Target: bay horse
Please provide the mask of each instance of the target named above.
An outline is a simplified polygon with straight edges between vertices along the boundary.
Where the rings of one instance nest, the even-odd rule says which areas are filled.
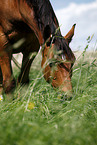
[[[38,52],[40,46],[44,46],[42,50],[42,60],[41,67],[43,68],[44,78],[45,78],[47,82],[51,82],[52,86],[60,89],[65,92],[67,91],[71,91],[72,89],[71,79],[72,71],[72,67],[74,63],[75,59],[75,57],[69,46],[69,44],[74,34],[74,30],[75,26],[74,24],[71,29],[64,38],[63,35],[62,37],[59,27],[58,21],[49,0],[0,0],[0,81],[3,85],[3,90],[4,88],[5,93],[9,93],[16,86],[16,82],[13,75],[12,68],[11,64],[12,54],[22,52],[23,56],[21,70],[20,74],[18,78],[18,82],[21,82],[21,84],[25,84],[29,82],[29,73],[31,64],[33,60],[33,58],[30,59],[30,53],[34,52]],[[24,42],[18,49],[14,49],[12,48],[13,44],[19,40],[21,39],[25,40],[24,41]],[[56,69],[52,69],[54,65],[55,67],[56,65]]]

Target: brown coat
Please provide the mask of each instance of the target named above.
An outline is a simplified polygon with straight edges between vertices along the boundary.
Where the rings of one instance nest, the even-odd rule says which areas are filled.
[[[68,45],[74,33],[74,30],[75,24],[72,28],[68,34],[64,37],[63,38],[59,29],[58,29],[56,33],[56,30],[59,26],[58,22],[52,7],[49,1],[50,0],[36,0],[38,1],[30,0],[0,0],[0,69],[1,67],[0,76],[2,76],[3,80],[3,87],[6,93],[10,92],[15,86],[15,80],[12,73],[11,58],[13,53],[23,52],[23,56],[21,72],[18,78],[18,82],[23,83],[28,83],[29,81],[29,72],[31,64],[33,60],[33,59],[29,60],[29,56],[31,52],[38,51],[40,46],[44,45],[45,43],[45,46],[42,53],[42,65],[45,79],[49,82],[51,82],[54,87],[57,87],[62,88],[63,91],[67,91],[72,89],[71,80],[71,74],[72,64],[74,63],[75,59],[74,55]],[[45,66],[47,59],[49,58],[50,60],[54,58],[54,52],[53,47],[57,52],[61,51],[61,54],[58,54],[55,60],[59,62],[57,63],[53,63],[53,65],[57,64],[56,66],[56,70],[52,71],[53,67],[49,64]],[[20,39],[24,39],[24,43],[16,50],[13,50],[12,45]],[[62,55],[63,56],[65,57],[67,62],[60,62],[63,61]],[[52,81],[48,81],[51,79],[52,77]],[[53,43],[52,38],[54,38],[54,39]],[[53,35],[53,37],[50,36]],[[52,45],[51,47],[51,41]]]

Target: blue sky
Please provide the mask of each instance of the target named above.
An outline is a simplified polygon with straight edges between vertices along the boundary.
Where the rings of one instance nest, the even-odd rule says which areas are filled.
[[[59,22],[61,29],[62,35],[65,35],[67,33],[74,23],[76,23],[75,35],[71,44],[72,49],[75,50],[81,49],[82,51],[85,47],[87,42],[86,39],[89,37],[87,36],[92,36],[94,34],[93,40],[91,41],[90,48],[97,49],[97,45],[95,45],[97,38],[97,0],[50,0],[50,1],[52,5]]]
[[[85,3],[89,3],[94,1],[96,0],[50,0],[51,4],[52,2],[52,6],[53,6],[55,10],[60,9],[66,7],[71,3],[73,3],[71,2],[80,4]]]

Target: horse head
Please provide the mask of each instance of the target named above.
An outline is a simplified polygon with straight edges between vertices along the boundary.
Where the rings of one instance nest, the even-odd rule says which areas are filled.
[[[43,69],[44,77],[46,80],[46,81],[51,83],[53,87],[59,88],[61,90],[65,92],[71,93],[72,91],[71,77],[72,75],[72,68],[75,61],[75,57],[69,46],[69,44],[71,41],[74,34],[75,24],[74,24],[71,29],[66,35],[65,37],[62,36],[57,34],[57,32],[53,35],[50,34],[50,36],[45,43],[44,48],[43,46],[42,57],[42,61],[41,65]]]

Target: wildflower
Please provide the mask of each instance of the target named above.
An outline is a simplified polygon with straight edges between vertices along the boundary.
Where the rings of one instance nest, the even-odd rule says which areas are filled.
[[[33,108],[34,110],[35,104],[32,102],[30,102],[28,105],[28,109],[32,110]]]
[[[4,100],[3,99],[2,95],[0,95],[0,101]]]
[[[61,96],[57,96],[58,99],[61,99]]]

